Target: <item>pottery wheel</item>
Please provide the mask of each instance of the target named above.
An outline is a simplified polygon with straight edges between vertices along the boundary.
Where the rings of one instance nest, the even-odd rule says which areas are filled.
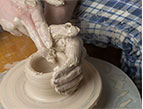
[[[24,68],[25,61],[22,61],[13,68],[7,73],[2,81],[0,89],[0,98],[1,102],[5,109],[45,109],[49,108],[54,109],[64,108],[67,109],[71,108],[74,109],[78,109],[89,108],[97,103],[98,100],[101,93],[102,87],[102,82],[99,73],[98,73],[93,65],[86,61],[84,61],[84,78],[80,85],[78,89],[73,95],[67,96],[56,94],[58,95],[51,95],[51,96],[48,101],[49,102],[42,102],[31,99],[26,93],[24,88],[26,79],[25,77]],[[52,100],[50,99],[51,97],[52,99]]]

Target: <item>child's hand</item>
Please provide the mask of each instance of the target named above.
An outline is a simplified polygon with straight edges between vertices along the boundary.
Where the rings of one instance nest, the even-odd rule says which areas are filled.
[[[72,37],[74,38],[67,38],[66,41],[66,45],[65,52],[67,59],[64,63],[64,65],[57,69],[55,69],[55,71],[53,75],[52,82],[52,83],[55,88],[56,92],[61,93],[59,94],[69,95],[73,93],[77,88],[79,84],[83,78],[82,67],[82,62],[84,58],[86,55],[83,49],[84,49],[83,46],[81,39],[77,37]]]

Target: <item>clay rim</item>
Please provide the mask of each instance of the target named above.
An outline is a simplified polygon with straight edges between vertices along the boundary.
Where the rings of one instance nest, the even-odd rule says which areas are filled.
[[[33,55],[29,57],[30,58],[26,60],[26,62],[24,72],[28,72],[33,76],[37,78],[46,78],[52,75],[54,73],[52,72],[41,72],[37,71],[32,67],[33,61],[36,61],[34,60],[41,58],[45,58],[43,57],[39,54],[33,54]]]

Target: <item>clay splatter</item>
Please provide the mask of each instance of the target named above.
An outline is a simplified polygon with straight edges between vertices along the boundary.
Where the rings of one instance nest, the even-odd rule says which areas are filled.
[[[15,66],[19,61],[15,61],[17,62],[13,62],[12,64],[9,63],[4,66],[5,69],[9,69]]]
[[[120,95],[122,97],[123,97],[128,94],[128,93],[127,89],[126,91],[122,91]]]
[[[11,54],[9,53],[7,53],[6,56],[7,57],[11,56]]]
[[[121,76],[116,76],[118,75],[115,76],[115,75],[110,78],[110,79],[115,82],[115,87],[114,85],[115,88],[120,90],[121,89],[124,87],[124,80],[125,78]],[[120,77],[120,79],[118,78]]]
[[[125,101],[118,106],[121,108],[122,108],[126,107],[130,102],[131,104],[132,99],[129,99]]]

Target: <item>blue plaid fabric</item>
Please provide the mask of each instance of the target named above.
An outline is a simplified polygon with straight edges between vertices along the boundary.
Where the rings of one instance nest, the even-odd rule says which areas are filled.
[[[109,45],[122,49],[122,54],[121,61],[122,67],[121,65],[122,70],[128,74],[136,84],[139,89],[141,88],[141,79],[142,67],[141,69],[142,61],[142,53],[141,48],[142,50],[142,45],[141,28],[142,30],[141,24],[142,14],[141,0],[83,0],[78,3],[78,4],[73,16],[73,18],[76,22],[77,26],[79,26],[81,29],[80,35],[82,39],[83,39],[85,43],[90,43],[96,45],[96,46],[105,47]]]

